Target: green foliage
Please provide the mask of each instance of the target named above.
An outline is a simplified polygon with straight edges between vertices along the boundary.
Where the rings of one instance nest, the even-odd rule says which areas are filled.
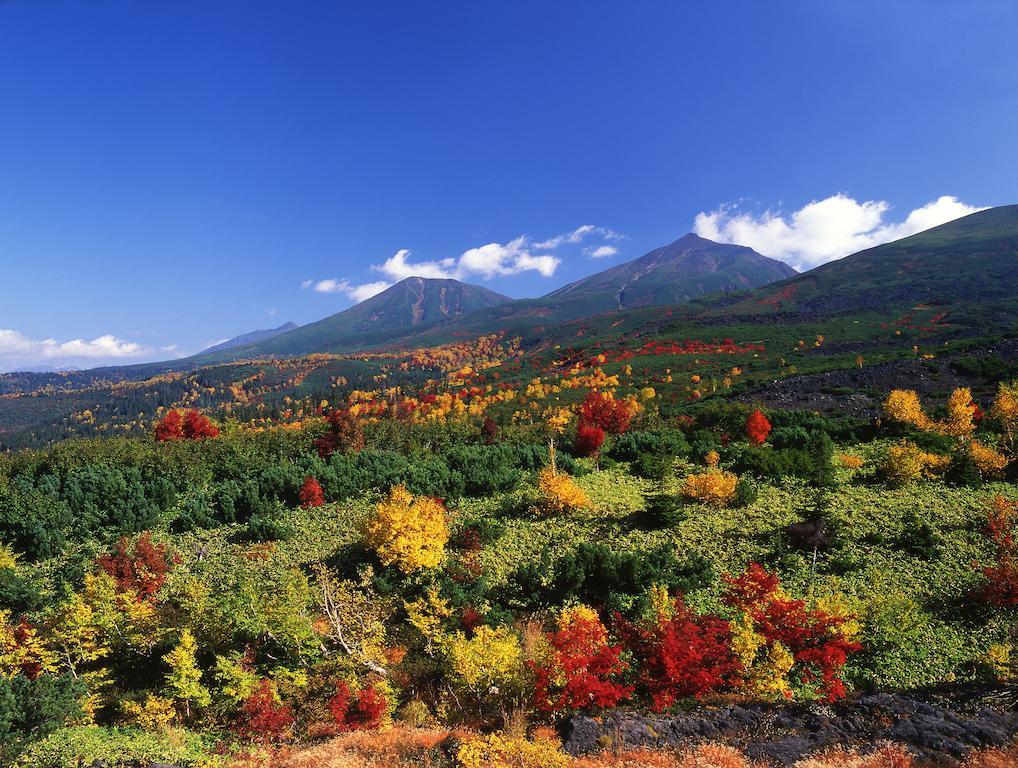
[[[61,726],[64,722],[80,713],[79,697],[84,693],[84,685],[69,675],[59,676],[44,674],[32,680],[21,673],[10,677],[0,676],[0,756],[9,764],[22,750],[29,741],[45,737]]]
[[[707,585],[711,576],[710,566],[694,553],[679,557],[671,545],[663,545],[646,552],[621,553],[602,543],[585,543],[555,559],[546,549],[539,561],[522,565],[511,580],[514,586],[510,591],[512,602],[529,608],[539,608],[578,603],[605,606],[610,609],[630,611],[649,584],[656,584],[680,591],[688,591]]]
[[[205,768],[215,763],[213,739],[187,731],[150,732],[131,728],[105,728],[93,726],[77,726],[59,729],[28,748],[17,763],[20,768],[80,768],[83,760],[89,765],[96,763],[113,768],[125,768],[140,764],[160,763],[188,768]]]

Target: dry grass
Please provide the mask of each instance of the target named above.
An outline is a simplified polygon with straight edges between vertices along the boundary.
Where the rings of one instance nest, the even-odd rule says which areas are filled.
[[[384,731],[364,731],[344,734],[321,744],[294,750],[281,749],[268,754],[253,754],[238,759],[230,768],[436,768],[449,765],[438,761],[439,746],[452,736],[465,737],[467,733],[438,728],[422,729],[398,726]],[[570,762],[571,768],[768,768],[762,763],[752,762],[737,749],[719,744],[704,744],[684,751],[642,749],[610,752],[575,759]],[[914,760],[902,747],[887,745],[865,754],[837,748],[797,762],[795,768],[920,768],[921,764]],[[1006,748],[984,750],[970,755],[958,768],[1018,768],[1018,743]]]
[[[964,768],[1015,768],[1018,764],[1018,742],[1009,747],[981,751],[970,756],[964,763]]]

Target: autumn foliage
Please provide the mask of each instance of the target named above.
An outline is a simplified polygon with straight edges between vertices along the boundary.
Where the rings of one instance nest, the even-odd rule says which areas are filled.
[[[775,666],[793,676],[799,684],[813,687],[817,693],[832,701],[845,696],[845,687],[838,674],[849,656],[862,648],[847,636],[846,616],[837,616],[818,609],[809,609],[803,601],[789,598],[781,588],[777,577],[758,564],[752,562],[741,576],[725,576],[727,588],[722,600],[730,607],[740,613],[742,633],[737,638],[737,652],[741,657],[744,675],[751,678],[756,671],[771,675]],[[771,679],[771,690],[791,698],[790,680]],[[787,658],[789,664],[775,662]]]
[[[299,492],[299,500],[302,508],[321,507],[324,503],[324,495],[323,490],[316,478],[310,476],[305,478]]]
[[[622,659],[622,646],[610,643],[607,630],[594,610],[585,606],[562,609],[557,622],[557,629],[546,637],[548,650],[539,660],[529,662],[535,681],[534,704],[539,711],[549,714],[605,708],[614,706],[632,694],[633,688],[617,681],[618,676],[627,670],[628,666]]]
[[[373,687],[366,687],[355,693],[345,681],[339,681],[336,687],[336,692],[329,701],[328,707],[334,723],[338,731],[359,730],[367,730],[377,728],[387,710],[387,699]]]
[[[551,514],[562,514],[589,508],[591,504],[589,496],[576,482],[571,476],[549,466],[540,470],[538,478],[538,490],[540,494],[540,511]]]
[[[120,538],[113,553],[101,555],[97,560],[98,568],[113,578],[119,591],[132,593],[140,600],[151,600],[163,586],[176,560],[168,556],[166,544],[153,544],[150,532],[143,532],[132,545],[126,537]]]
[[[638,684],[650,697],[652,709],[662,711],[682,698],[701,697],[734,682],[740,670],[740,664],[731,647],[732,634],[729,623],[716,616],[692,614],[681,599],[676,599],[669,614],[659,615],[654,622],[642,625],[630,623],[617,616],[618,629],[628,647],[641,662]]]
[[[577,432],[574,446],[576,454],[582,457],[588,457],[596,455],[604,442],[606,435],[605,431],[600,427],[592,424],[580,423],[577,428]]]
[[[155,439],[160,442],[182,440],[186,439],[195,440],[206,438],[213,438],[219,436],[219,428],[216,423],[203,414],[196,410],[190,410],[185,414],[177,410],[171,410],[156,424],[154,432]]]
[[[760,446],[765,442],[772,428],[771,424],[764,414],[757,408],[748,416],[745,429],[747,437],[750,443],[755,446]]]
[[[1018,545],[1015,540],[1014,533],[1015,526],[1018,521],[1018,503],[999,496],[995,497],[989,510],[986,531],[995,548],[995,564],[983,568],[982,572],[987,581],[983,589],[983,598],[989,604],[997,606],[1018,606]]]
[[[281,741],[286,738],[295,720],[289,707],[276,701],[275,687],[270,680],[262,679],[255,690],[246,698],[238,714],[235,729],[239,737],[247,741],[267,744]]]
[[[385,498],[377,504],[373,516],[368,520],[365,531],[366,541],[377,553],[380,561],[385,565],[394,565],[405,573],[436,567],[442,560],[449,534],[445,508],[439,499],[428,497],[416,497],[407,490],[405,486],[400,485],[393,488]]]
[[[609,434],[618,435],[627,431],[636,412],[637,408],[634,402],[624,399],[616,399],[610,392],[601,392],[591,390],[579,406],[579,423],[599,428]]]
[[[358,452],[364,447],[364,436],[361,422],[347,409],[333,409],[327,418],[328,429],[325,434],[314,442],[314,446],[322,459],[328,459],[335,451]]]

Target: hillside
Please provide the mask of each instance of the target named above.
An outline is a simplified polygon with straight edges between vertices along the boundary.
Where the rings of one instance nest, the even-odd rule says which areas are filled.
[[[984,210],[906,238],[865,250],[823,265],[803,274],[756,291],[750,299],[725,308],[716,302],[714,308],[724,314],[789,311],[825,314],[926,304],[934,306],[1006,301],[1018,294],[1018,204]]]
[[[199,354],[208,354],[238,347],[269,339],[287,332],[297,329],[299,326],[292,322],[287,322],[273,329],[265,329],[248,332],[211,346],[201,351]]]

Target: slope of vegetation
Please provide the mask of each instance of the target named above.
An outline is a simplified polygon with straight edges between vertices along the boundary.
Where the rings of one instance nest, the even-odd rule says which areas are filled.
[[[514,342],[494,339],[415,352],[398,363],[387,357],[348,361],[376,371],[359,390],[343,386],[327,402],[292,396],[273,416],[219,412],[219,424],[197,411],[163,410],[132,437],[69,441],[0,458],[0,705],[3,759],[30,766],[74,764],[79,757],[211,765],[240,759],[287,764],[287,747],[400,725],[460,729],[430,745],[435,765],[567,765],[571,759],[539,728],[619,707],[662,714],[738,702],[836,702],[872,690],[910,690],[941,684],[994,686],[1013,679],[1018,573],[1013,452],[1018,420],[1018,388],[1006,384],[983,396],[959,386],[947,397],[922,397],[904,388],[882,392],[880,420],[758,408],[733,400],[758,365],[775,366],[777,355],[758,341],[652,342],[532,356]],[[821,366],[826,337],[788,349],[804,367]]]

